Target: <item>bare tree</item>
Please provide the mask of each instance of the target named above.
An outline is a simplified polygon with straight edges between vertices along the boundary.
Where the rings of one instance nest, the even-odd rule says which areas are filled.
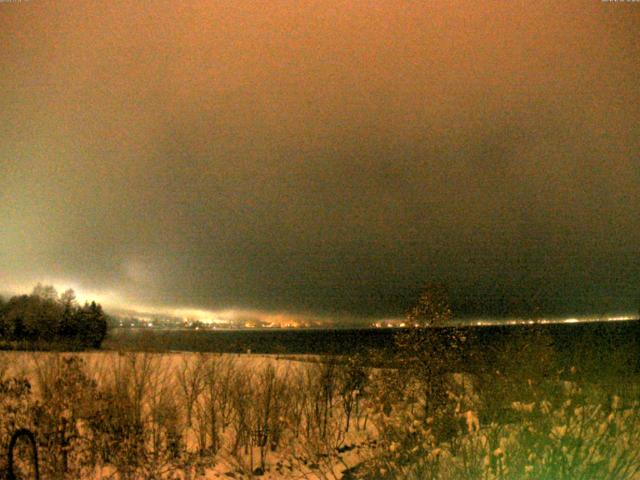
[[[186,412],[186,422],[188,427],[192,427],[192,420],[194,404],[202,392],[205,386],[206,362],[204,355],[198,352],[194,358],[190,355],[185,355],[181,356],[181,362],[177,370],[177,381],[180,393],[183,399]]]
[[[118,471],[121,478],[133,478],[137,469],[141,466],[147,452],[147,446],[145,440],[145,427],[149,396],[157,382],[157,374],[162,371],[159,357],[149,353],[127,353],[118,355],[101,385],[95,400],[97,414],[90,422],[91,428],[95,434],[94,443],[103,460],[114,465]]]
[[[233,455],[237,455],[240,447],[244,447],[246,453],[248,453],[250,438],[251,418],[250,418],[253,399],[253,390],[252,386],[253,374],[245,368],[239,369],[238,374],[233,377],[231,387],[231,401],[233,408],[233,413],[232,426],[234,433],[234,442],[231,450]]]
[[[160,360],[156,364],[150,379],[150,387],[145,402],[148,408],[148,415],[144,425],[145,429],[145,439],[146,451],[145,460],[141,465],[145,478],[159,478],[176,470],[182,447],[181,443],[182,434],[179,419],[179,411],[175,393],[176,386],[173,380],[174,371],[164,362]]]
[[[202,394],[196,404],[196,411],[199,418],[199,439],[201,450],[210,449],[212,454],[216,453],[221,446],[220,436],[230,422],[232,411],[232,382],[236,373],[234,357],[223,355],[214,355],[207,358],[203,368],[203,387]]]
[[[367,375],[365,370],[357,357],[352,356],[347,359],[346,365],[341,365],[338,369],[338,388],[340,396],[341,405],[345,415],[345,432],[349,431],[351,418],[354,408],[356,408],[356,414],[359,403],[359,399],[366,383]]]
[[[416,304],[407,313],[408,330],[396,334],[395,339],[399,351],[398,359],[402,367],[398,373],[417,379],[422,383],[424,390],[424,414],[425,419],[433,416],[446,402],[446,394],[445,373],[452,370],[465,338],[457,329],[447,325],[452,318],[452,311],[449,304],[448,292],[445,286],[441,284],[427,284],[421,293]]]
[[[305,418],[305,414],[309,391],[306,387],[306,378],[307,374],[305,370],[298,368],[289,373],[288,377],[289,381],[288,387],[290,393],[287,414],[289,420],[289,424],[294,438],[298,438],[303,421]]]

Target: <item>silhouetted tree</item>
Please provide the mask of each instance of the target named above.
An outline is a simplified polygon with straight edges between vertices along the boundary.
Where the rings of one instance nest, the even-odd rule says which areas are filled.
[[[87,303],[81,308],[77,303],[73,290],[67,290],[60,298],[53,287],[38,284],[31,295],[25,295],[15,296],[0,305],[0,337],[6,341],[15,342],[26,341],[30,342],[59,343],[75,343],[77,347],[83,347],[98,348],[105,337],[107,332],[107,318],[100,305],[93,302]]]
[[[58,301],[58,295],[57,291],[53,286],[47,285],[43,285],[39,282],[34,288],[32,292],[32,297],[38,297],[44,300]]]
[[[0,337],[4,337],[6,333],[5,330],[6,326],[4,321],[2,320],[4,319],[7,302],[5,300],[1,295],[0,297]]]
[[[448,291],[444,285],[432,283],[424,287],[416,303],[407,313],[408,329],[395,335],[395,341],[398,348],[398,359],[402,366],[401,373],[419,381],[424,390],[424,398],[425,418],[434,416],[445,405],[447,397],[445,378],[445,373],[454,372],[460,356],[460,350],[465,339],[458,330],[449,324],[453,316],[449,301]]]
[[[59,302],[65,307],[73,307],[77,306],[77,302],[75,293],[73,289],[67,289],[60,297]]]
[[[65,338],[73,338],[77,336],[80,330],[79,320],[80,321],[77,305],[67,303],[63,305],[63,311],[59,326],[58,336]]]
[[[24,316],[27,309],[27,303],[29,300],[29,296],[25,295],[12,297],[6,305],[3,312],[2,320],[4,335],[7,340],[21,340],[25,338]]]
[[[80,311],[80,338],[85,346],[96,348],[98,348],[106,336],[107,332],[107,320],[101,306],[93,301],[89,304],[85,304]]]

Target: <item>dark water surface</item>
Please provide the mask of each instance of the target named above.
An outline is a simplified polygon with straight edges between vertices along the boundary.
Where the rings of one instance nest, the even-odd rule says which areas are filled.
[[[394,350],[394,336],[399,329],[281,329],[259,330],[176,330],[126,329],[113,329],[102,347],[108,350],[136,350],[238,353],[285,354],[324,354],[345,355],[360,352]],[[517,342],[526,349],[530,344],[538,348],[550,345],[565,365],[586,364],[590,362],[595,366],[620,369],[633,373],[639,370],[640,352],[640,320],[620,321],[521,325],[472,326],[463,329],[468,339],[463,355],[468,357],[465,361],[473,362],[479,356],[483,357],[481,363],[490,363],[493,352]],[[448,328],[441,328],[438,338],[446,343]]]

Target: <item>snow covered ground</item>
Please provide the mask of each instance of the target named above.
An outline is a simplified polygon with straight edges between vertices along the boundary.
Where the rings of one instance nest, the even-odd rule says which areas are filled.
[[[543,356],[536,350],[537,362],[506,374],[500,368],[484,379],[456,373],[447,378],[446,397],[436,420],[426,415],[425,384],[405,372],[368,368],[350,358],[233,354],[89,352],[76,354],[1,352],[0,439],[5,449],[11,431],[23,426],[32,429],[38,437],[42,478],[181,479],[348,479],[364,473],[366,478],[455,479],[460,478],[525,479],[554,478],[639,478],[640,454],[635,447],[640,440],[640,381],[594,384],[568,379],[576,370],[540,375]],[[27,378],[32,388],[25,390],[18,379]]]

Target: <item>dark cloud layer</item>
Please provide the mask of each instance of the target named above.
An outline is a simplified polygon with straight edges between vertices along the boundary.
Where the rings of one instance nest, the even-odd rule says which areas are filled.
[[[403,313],[420,282],[437,279],[449,283],[459,312],[500,314],[537,306],[547,313],[598,313],[636,310],[640,299],[640,36],[640,9],[634,4],[589,2],[485,3],[397,1],[381,2],[93,2],[29,2],[0,4],[0,280],[11,287],[46,278],[62,279],[93,290],[117,292],[126,302],[211,309],[245,309],[326,315],[393,316]]]

